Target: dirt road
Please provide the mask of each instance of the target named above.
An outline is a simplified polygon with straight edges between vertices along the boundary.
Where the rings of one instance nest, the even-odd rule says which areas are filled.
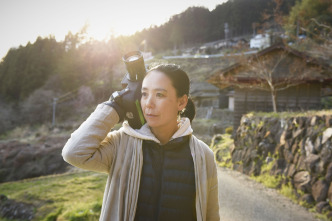
[[[313,214],[309,212],[304,208],[294,203],[289,199],[281,195],[275,190],[267,188],[260,184],[252,180],[245,175],[235,171],[219,167],[218,169],[219,189],[220,208],[221,220],[224,221],[307,221],[320,220],[315,218]]]

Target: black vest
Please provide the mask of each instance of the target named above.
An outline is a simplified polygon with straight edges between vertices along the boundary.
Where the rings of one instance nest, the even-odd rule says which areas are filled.
[[[152,141],[143,141],[143,167],[140,182],[140,186],[136,211],[135,221],[180,221],[191,221],[196,220],[195,197],[196,192],[195,187],[195,176],[193,159],[190,151],[189,142],[190,136],[186,136],[175,139],[164,145],[160,145]]]

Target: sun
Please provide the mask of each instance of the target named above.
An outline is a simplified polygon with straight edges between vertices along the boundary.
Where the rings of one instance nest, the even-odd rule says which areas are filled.
[[[130,7],[123,11],[124,6],[113,6],[110,11],[100,10],[94,10],[89,11],[85,18],[85,23],[87,26],[87,33],[89,37],[97,40],[101,40],[106,39],[113,35],[113,36],[126,35],[131,35],[138,31],[140,31],[145,28],[149,28],[156,20],[156,16],[154,16],[155,19],[151,19],[151,15],[148,13],[140,13],[136,10]]]

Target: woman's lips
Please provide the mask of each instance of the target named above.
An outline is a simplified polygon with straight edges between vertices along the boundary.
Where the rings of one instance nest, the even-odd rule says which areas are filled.
[[[157,117],[157,115],[151,114],[146,114],[146,117]]]

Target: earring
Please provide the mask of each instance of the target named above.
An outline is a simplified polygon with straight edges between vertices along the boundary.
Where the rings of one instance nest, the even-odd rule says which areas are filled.
[[[182,110],[180,111],[178,111],[177,117],[177,121],[180,122],[181,118],[181,116]]]

